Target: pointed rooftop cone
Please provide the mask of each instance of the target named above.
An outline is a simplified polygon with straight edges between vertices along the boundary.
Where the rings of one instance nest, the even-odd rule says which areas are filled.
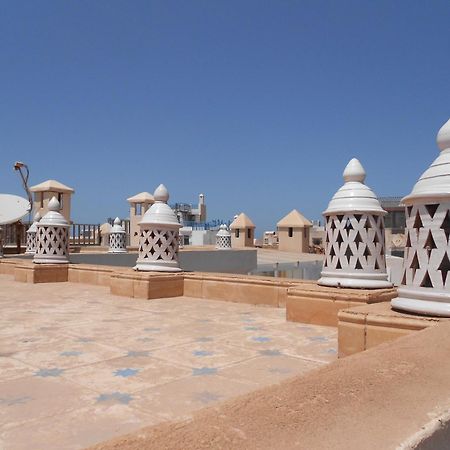
[[[48,211],[36,225],[36,252],[33,259],[33,263],[56,264],[66,264],[70,261],[68,260],[69,248],[69,224],[65,218],[60,212],[60,205],[56,197],[52,197],[48,204]]]
[[[119,217],[115,217],[114,224],[111,228],[109,234],[109,248],[108,253],[127,253],[126,244],[126,234],[125,230],[122,226]]]
[[[427,315],[450,317],[450,277],[448,273],[450,269],[450,247],[449,243],[450,231],[450,119],[440,129],[437,136],[437,143],[441,153],[422,175],[413,188],[411,193],[401,201],[405,204],[407,241],[403,263],[402,283],[398,290],[398,297],[392,300],[391,304],[394,309],[404,311]]]
[[[329,203],[327,210],[323,213],[326,223],[326,243],[324,264],[318,284],[326,286],[370,289],[392,287],[386,272],[384,227],[383,216],[387,213],[382,208],[376,196],[370,188],[364,184],[366,173],[362,164],[354,157],[347,165],[343,173],[345,184],[338,190]]]
[[[139,251],[137,263],[133,269],[143,271],[153,271],[174,272],[181,271],[178,261],[179,231],[181,226],[174,211],[168,205],[169,194],[167,188],[162,184],[157,187],[154,193],[154,198],[155,202],[147,211],[139,224],[140,228],[139,243]]]
[[[37,223],[41,220],[41,216],[39,212],[37,212],[34,216],[33,222],[29,228],[26,233],[27,239],[27,245],[25,253],[28,254],[32,254],[34,255],[36,251],[36,241]]]

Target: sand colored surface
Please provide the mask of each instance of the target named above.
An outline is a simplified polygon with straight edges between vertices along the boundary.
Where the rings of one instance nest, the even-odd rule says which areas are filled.
[[[96,446],[94,450],[198,449],[329,449],[364,450],[394,449],[408,441],[414,443],[416,433],[450,408],[450,324],[444,323],[367,351],[335,362],[313,372],[229,401],[216,408],[199,411],[191,421],[168,423],[141,430],[135,434]]]
[[[0,450],[32,449],[59,450],[80,449],[157,423],[191,418],[194,412],[203,408],[313,370],[336,359],[336,328],[286,323],[284,309],[184,297],[153,300],[145,300],[112,296],[106,287],[67,282],[35,285],[15,282],[11,276],[0,274]]]

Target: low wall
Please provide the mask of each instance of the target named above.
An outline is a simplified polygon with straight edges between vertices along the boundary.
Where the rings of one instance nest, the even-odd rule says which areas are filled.
[[[257,268],[257,253],[255,249],[246,250],[234,249],[224,251],[210,249],[208,250],[204,249],[190,250],[185,249],[179,252],[179,259],[180,267],[186,271],[192,271],[246,274]],[[131,268],[136,265],[137,253],[110,254],[105,252],[99,253],[83,253],[70,254],[70,262],[73,264],[85,264],[118,267],[126,267]]]
[[[290,288],[287,294],[286,315],[288,321],[307,323],[322,325],[337,326],[338,322],[338,312],[349,307],[389,301],[397,295],[397,288],[381,289],[349,289],[320,286],[315,283],[306,283],[299,287]]]
[[[339,357],[345,357],[371,348],[417,331],[436,325],[441,322],[450,322],[450,319],[434,317],[421,316],[398,312],[391,309],[390,302],[382,303],[344,309],[338,312],[338,351]]]
[[[312,284],[311,282],[299,280],[289,280],[270,277],[266,278],[255,276],[245,276],[222,274],[194,273],[185,273],[184,295],[192,297],[213,299],[259,305],[267,305],[275,307],[284,307],[286,304],[288,289],[293,286],[302,286]]]
[[[183,296],[184,294],[184,273],[137,272],[130,270],[121,272],[116,272],[110,275],[110,286],[111,294],[116,295],[136,298],[151,299],[165,298]]]

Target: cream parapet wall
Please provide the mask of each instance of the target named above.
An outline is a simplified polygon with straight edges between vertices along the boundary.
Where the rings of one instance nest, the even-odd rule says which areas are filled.
[[[406,208],[406,242],[401,285],[398,290],[398,297],[392,300],[391,304],[394,309],[427,315],[450,317],[450,277],[448,273],[450,269],[450,247],[449,243],[450,231],[450,120],[448,120],[437,133],[437,144],[440,150],[440,154],[426,171],[421,176],[413,188],[411,193],[402,200]]]
[[[59,213],[60,205],[55,196],[48,202],[48,211],[37,224],[36,239],[36,251],[33,260],[34,263],[43,264],[66,264],[70,261],[68,260],[69,248],[69,224],[63,215]]]
[[[133,269],[143,271],[159,271],[176,272],[181,271],[178,261],[179,230],[181,227],[173,210],[167,204],[169,198],[169,194],[166,187],[160,184],[154,193],[154,197],[155,203],[148,209],[140,223],[139,248],[137,263]]]
[[[386,268],[385,253],[384,222],[383,216],[387,213],[382,208],[376,196],[370,188],[364,184],[366,173],[362,164],[354,157],[347,165],[343,173],[345,183],[335,194],[329,204],[327,210],[323,213],[326,221],[325,233],[325,258],[321,275],[318,284],[324,286],[358,288],[387,288],[393,286],[388,280]]]

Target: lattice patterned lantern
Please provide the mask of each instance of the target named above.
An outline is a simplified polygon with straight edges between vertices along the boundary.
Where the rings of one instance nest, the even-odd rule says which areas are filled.
[[[26,233],[27,239],[27,245],[25,253],[28,254],[32,254],[34,255],[36,251],[36,241],[37,223],[41,220],[41,216],[39,212],[36,212],[35,216],[34,217],[32,225],[29,228]]]
[[[150,271],[164,271],[173,272],[180,271],[178,260],[179,230],[181,226],[174,211],[167,204],[169,194],[165,186],[160,184],[154,193],[154,198],[155,202],[147,211],[139,224],[140,228],[139,243],[139,253],[135,270]]]
[[[124,228],[121,224],[120,218],[116,217],[114,224],[111,228],[109,234],[109,248],[108,253],[127,253],[126,244],[126,233]]]
[[[398,297],[391,301],[392,308],[420,314],[450,317],[450,258],[450,246],[449,242],[450,232],[450,119],[439,131],[437,137],[437,143],[441,151],[439,156],[423,174],[415,185],[411,193],[401,201],[405,204],[406,222],[406,243],[403,264],[403,272],[401,284],[398,290]]]
[[[216,249],[224,250],[228,249],[231,249],[231,234],[228,230],[227,225],[224,224],[220,225],[219,230],[216,236]]]
[[[69,233],[69,224],[65,218],[60,212],[60,205],[55,196],[48,202],[48,211],[36,225],[37,229],[36,234],[36,252],[33,259],[33,263],[44,263],[59,264],[68,263]]]
[[[323,213],[326,220],[325,258],[321,275],[318,284],[326,286],[356,288],[383,288],[393,286],[387,280],[385,253],[384,218],[386,212],[382,208],[374,192],[364,184],[366,173],[360,162],[354,158],[346,166],[343,175],[345,183],[335,194],[329,204],[327,210]]]

